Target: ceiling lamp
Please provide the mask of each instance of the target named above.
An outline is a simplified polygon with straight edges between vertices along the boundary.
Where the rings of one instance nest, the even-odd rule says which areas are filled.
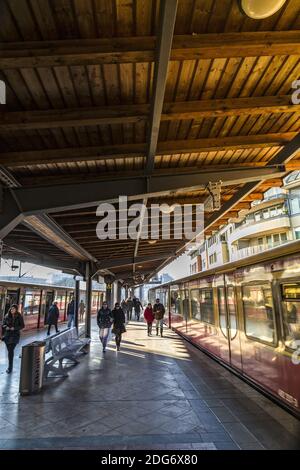
[[[241,0],[241,7],[245,14],[251,18],[256,19],[263,19],[271,16],[277,12],[286,2],[286,0]]]
[[[149,239],[148,242],[150,245],[153,245],[157,243],[157,239]]]
[[[171,205],[171,206],[167,204],[161,204],[160,207],[161,212],[165,214],[171,214],[174,210],[176,206],[176,204]]]

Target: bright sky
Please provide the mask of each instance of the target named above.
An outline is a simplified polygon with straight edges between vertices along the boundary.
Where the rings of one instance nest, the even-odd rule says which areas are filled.
[[[190,273],[190,257],[186,254],[184,254],[180,256],[174,261],[164,268],[159,273],[159,275],[166,273],[173,277],[174,279],[178,279],[189,275]]]
[[[48,279],[50,280],[51,275],[55,273],[61,273],[61,271],[42,266],[29,263],[22,263],[21,270],[21,274],[25,274],[26,277],[36,277]],[[11,276],[19,276],[19,268],[13,271],[11,268],[12,260],[1,259],[0,275]],[[19,261],[14,261],[14,265],[20,265]]]

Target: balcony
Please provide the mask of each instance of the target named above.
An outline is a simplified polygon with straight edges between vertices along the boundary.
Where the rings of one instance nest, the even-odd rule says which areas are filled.
[[[280,215],[275,217],[271,217],[267,219],[263,219],[259,221],[255,221],[244,223],[237,227],[228,237],[228,243],[232,244],[241,239],[246,239],[255,237],[260,236],[264,234],[281,231],[279,230],[283,229],[287,229],[291,227],[289,216],[285,214]]]
[[[284,244],[292,242],[290,241],[292,240],[288,240],[284,241],[281,241],[277,243],[273,243],[260,245],[251,246],[235,251],[230,254],[230,261],[235,261],[246,258],[253,255],[258,254],[277,247]]]

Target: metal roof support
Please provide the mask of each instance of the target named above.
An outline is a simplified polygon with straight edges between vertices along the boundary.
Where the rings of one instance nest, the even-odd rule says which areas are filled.
[[[208,182],[222,181],[222,186],[233,186],[251,181],[279,178],[285,175],[286,170],[282,168],[259,167],[250,169],[246,168],[231,170],[223,170],[211,172],[195,171],[189,173],[175,174],[153,175],[151,179],[138,177],[115,180],[113,185],[109,180],[99,182],[95,181],[71,184],[11,189],[13,195],[19,203],[21,210],[26,216],[36,214],[58,212],[74,209],[97,206],[101,201],[112,202],[118,202],[119,195],[126,194],[129,200],[135,200],[163,195],[173,194],[177,191],[187,191],[205,189]],[[4,188],[4,195],[9,191]]]

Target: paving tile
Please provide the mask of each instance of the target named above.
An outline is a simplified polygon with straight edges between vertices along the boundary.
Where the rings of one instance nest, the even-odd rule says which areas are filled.
[[[299,448],[299,422],[212,360],[171,332],[167,333],[168,338],[148,338],[145,334],[145,325],[132,323],[128,328],[121,352],[117,355],[112,341],[104,359],[102,354],[95,324],[92,331],[92,342],[89,355],[82,357],[79,364],[69,370],[69,377],[63,380],[50,380],[46,382],[43,392],[35,396],[20,397],[18,393],[19,370],[17,366],[13,375],[8,378],[5,373],[5,357],[0,345],[0,448],[22,448],[85,449],[89,448],[118,449],[158,448],[163,449],[256,449]]]

